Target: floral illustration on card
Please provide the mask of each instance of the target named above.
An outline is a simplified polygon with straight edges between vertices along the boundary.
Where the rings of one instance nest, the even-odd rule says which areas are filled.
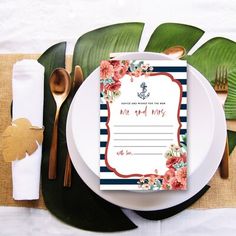
[[[107,61],[105,60],[101,62],[100,67],[100,90],[102,95],[107,102],[113,102],[115,98],[119,96],[121,92],[120,93],[120,88],[122,84],[122,78],[127,74],[129,75],[131,79],[131,83],[135,77],[136,79],[142,75],[145,75],[146,77],[153,71],[153,67],[152,67],[148,64],[144,64],[144,62],[142,61],[115,60],[111,60]]]
[[[147,177],[143,176],[139,179],[138,183],[139,187],[140,188],[144,190],[186,190],[187,182],[187,162],[186,160],[187,156],[186,152],[184,148],[177,145],[172,144],[166,152],[165,154],[166,162],[166,166],[168,169],[165,173],[164,175],[158,175],[158,171],[159,170],[155,169],[154,174]]]
[[[100,178],[100,190],[128,190],[151,191],[174,190],[187,190],[187,184],[187,85],[187,65],[186,61],[174,60],[140,60],[116,60],[102,61],[100,65]]]

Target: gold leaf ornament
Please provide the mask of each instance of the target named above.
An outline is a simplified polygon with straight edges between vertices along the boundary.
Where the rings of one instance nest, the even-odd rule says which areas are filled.
[[[2,135],[3,141],[3,155],[4,159],[6,162],[10,162],[16,160],[21,160],[21,159],[25,158],[26,154],[30,155],[36,151],[38,147],[38,145],[42,144],[43,138],[43,130],[45,129],[36,126],[32,126],[32,125],[28,119],[24,118],[21,118],[14,120],[11,125],[6,128]]]

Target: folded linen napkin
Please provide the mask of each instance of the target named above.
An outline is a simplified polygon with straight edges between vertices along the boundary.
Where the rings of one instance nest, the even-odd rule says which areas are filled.
[[[23,60],[14,64],[13,69],[12,88],[13,86],[13,120],[20,118],[27,118],[33,126],[43,127],[43,108],[44,86],[44,67],[35,60]],[[36,151],[30,156],[27,155],[25,159],[14,161],[12,163],[12,170],[13,192],[13,198],[16,200],[31,200],[40,198],[39,197],[40,171],[41,167],[42,148],[41,144]]]

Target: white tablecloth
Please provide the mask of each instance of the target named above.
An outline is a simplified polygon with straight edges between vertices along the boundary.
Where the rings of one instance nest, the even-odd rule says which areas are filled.
[[[191,236],[207,236],[209,235],[220,236],[224,235],[229,236],[235,235],[235,229],[236,209],[223,209],[201,210],[186,210],[173,217],[160,221],[153,221],[145,220],[129,210],[124,211],[126,215],[132,219],[135,224],[139,226],[137,229],[123,232],[113,233],[95,233],[78,229],[62,223],[50,214],[48,211],[44,210],[25,208],[7,207],[0,207],[0,235],[3,236],[24,236],[28,235],[39,236],[53,236],[57,235],[64,236],[73,236],[77,235],[84,236],[100,236],[104,235],[119,236],[119,235],[126,236],[147,236],[151,235],[160,236],[182,236],[186,235]]]
[[[212,37],[217,36],[222,36],[236,41],[236,5],[235,1],[209,0],[195,0],[169,1],[147,0],[143,1],[137,0],[66,0],[49,1],[43,0],[20,0],[16,1],[10,0],[0,0],[0,53],[42,53],[50,46],[58,42],[67,41],[68,44],[67,53],[71,54],[75,43],[79,36],[88,31],[98,27],[120,22],[127,22],[138,21],[146,23],[141,41],[140,51],[144,49],[148,39],[156,26],[164,22],[176,22],[194,25],[206,31],[205,34],[199,42],[191,51],[192,52],[200,45]],[[115,235],[173,235],[177,236],[192,235],[228,235],[235,235],[236,226],[235,222],[236,216],[236,209],[216,209],[212,210],[187,210],[173,217],[159,222],[144,220],[130,211],[125,209],[125,213],[140,227],[138,229],[123,233],[112,234]],[[62,223],[51,216],[49,212],[42,210],[6,207],[0,207],[0,235],[95,235],[99,234],[84,231],[73,228]]]

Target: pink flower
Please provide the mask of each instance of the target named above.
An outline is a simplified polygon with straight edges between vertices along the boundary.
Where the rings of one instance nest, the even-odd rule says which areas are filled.
[[[164,180],[163,178],[162,187],[161,186],[162,190],[168,190],[169,188],[168,182],[166,180],[165,182],[165,178]]]
[[[179,162],[179,157],[172,156],[172,158],[171,156],[168,160],[167,158],[166,165],[169,169],[170,168],[175,168],[173,166],[177,163]]]
[[[186,185],[187,175],[187,167],[183,167],[179,169],[178,170],[176,174],[176,178],[178,181],[179,182],[184,185]]]
[[[139,68],[137,69],[133,72],[133,74],[136,78],[137,77],[141,76],[142,72],[142,70],[143,69]]]
[[[123,69],[121,68],[121,70],[120,71],[116,71],[114,72],[114,76],[113,78],[115,81],[119,81],[124,75],[122,71]],[[120,72],[121,71],[121,72]]]
[[[120,80],[126,73],[128,69],[128,65],[126,61],[123,65],[120,61],[113,61],[110,63],[112,63],[114,70],[114,75],[113,79],[116,81]]]
[[[144,183],[145,179],[144,175],[143,177],[142,175],[139,180],[141,183]]]
[[[115,71],[114,76],[114,80],[118,80],[124,77],[127,71],[127,68],[123,67],[122,68],[121,67],[119,71]]]
[[[175,172],[174,169],[170,169],[167,171],[166,172],[164,176],[164,180],[167,182],[172,178],[175,176]]]
[[[186,185],[184,185],[180,182],[176,179],[178,178],[172,177],[174,178],[171,178],[169,182],[172,190],[182,190],[186,189]]]
[[[115,83],[105,85],[105,90],[108,90],[114,92],[114,91],[118,91],[119,90],[121,86],[121,82],[120,81],[116,81]]]
[[[102,92],[104,88],[104,84],[102,83],[100,83],[100,91]]]
[[[109,61],[102,61],[100,65],[100,78],[103,79],[109,78],[113,75],[114,71],[113,67],[110,63]]]
[[[178,162],[182,162],[186,163],[187,159],[187,154],[185,153],[183,153],[180,157]]]
[[[113,67],[115,71],[118,70],[122,67],[121,61],[117,60],[111,60],[110,62]]]
[[[128,69],[130,63],[131,62],[127,60],[125,61],[124,62],[124,66],[128,68],[126,69]]]

